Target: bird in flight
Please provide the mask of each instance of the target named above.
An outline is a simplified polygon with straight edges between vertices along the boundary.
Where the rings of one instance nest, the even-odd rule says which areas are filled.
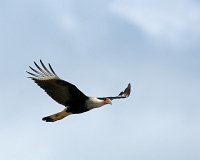
[[[33,76],[28,78],[30,78],[39,86],[53,99],[60,104],[64,105],[66,108],[62,111],[46,117],[42,118],[43,121],[50,122],[54,122],[62,119],[69,115],[74,114],[78,114],[89,111],[89,110],[100,107],[107,104],[112,104],[112,100],[116,99],[125,98],[129,97],[131,90],[131,86],[129,82],[128,87],[117,96],[111,97],[91,97],[87,96],[83,93],[74,85],[70,83],[59,78],[56,74],[52,68],[50,64],[49,63],[50,72],[45,66],[41,60],[40,59],[41,66],[42,64],[43,69],[38,65],[37,65],[35,61],[34,63],[38,70],[36,70],[29,66],[31,70],[35,72],[35,73],[26,72]]]

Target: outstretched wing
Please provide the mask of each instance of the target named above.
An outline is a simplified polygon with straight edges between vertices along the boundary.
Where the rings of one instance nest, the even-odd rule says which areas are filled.
[[[67,106],[71,101],[76,100],[84,100],[88,98],[85,94],[84,94],[74,85],[59,78],[56,74],[52,68],[50,64],[49,65],[51,72],[46,68],[41,60],[40,59],[41,66],[42,64],[43,69],[41,68],[34,62],[35,65],[39,71],[36,70],[29,66],[35,73],[26,72],[33,76],[28,78],[30,78],[36,82],[42,89],[44,89],[47,94],[53,99],[57,102],[65,106]]]
[[[113,97],[104,97],[98,99],[102,99],[109,98],[111,100],[116,99],[125,98],[129,97],[131,90],[131,84],[129,83],[127,87],[124,91],[120,92],[121,93],[117,96]]]

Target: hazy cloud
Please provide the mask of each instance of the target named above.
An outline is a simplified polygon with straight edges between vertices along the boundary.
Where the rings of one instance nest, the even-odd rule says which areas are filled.
[[[147,34],[154,37],[159,37],[167,40],[173,43],[180,45],[180,43],[185,45],[189,43],[191,45],[196,42],[194,37],[199,37],[200,33],[200,5],[198,2],[185,0],[183,1],[178,0],[172,1],[156,1],[158,0],[148,1],[144,0],[140,1],[132,1],[127,0],[123,1],[119,1],[113,2],[110,6],[110,10],[115,13],[119,15],[139,27]]]

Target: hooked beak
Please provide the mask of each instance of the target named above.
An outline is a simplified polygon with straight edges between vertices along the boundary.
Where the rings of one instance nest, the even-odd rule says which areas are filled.
[[[112,103],[110,99],[108,98],[107,97],[104,101],[104,104],[108,104],[112,105]]]

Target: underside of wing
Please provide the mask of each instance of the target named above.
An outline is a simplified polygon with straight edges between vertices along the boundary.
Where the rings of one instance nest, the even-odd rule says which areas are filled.
[[[125,98],[129,97],[129,96],[131,92],[131,84],[129,83],[127,87],[124,91],[120,92],[121,93],[117,96],[111,97],[104,97],[98,99],[102,99],[109,98],[110,100],[117,99]]]
[[[59,78],[56,74],[52,68],[50,64],[49,65],[50,71],[46,68],[41,60],[40,61],[40,62],[43,68],[40,68],[34,61],[34,63],[38,70],[36,70],[31,67],[30,67],[35,73],[26,72],[33,76],[28,78],[30,78],[34,80],[42,89],[44,89],[47,94],[53,99],[57,102],[65,106],[67,106],[71,101],[79,99],[86,99],[87,97],[74,85]]]

